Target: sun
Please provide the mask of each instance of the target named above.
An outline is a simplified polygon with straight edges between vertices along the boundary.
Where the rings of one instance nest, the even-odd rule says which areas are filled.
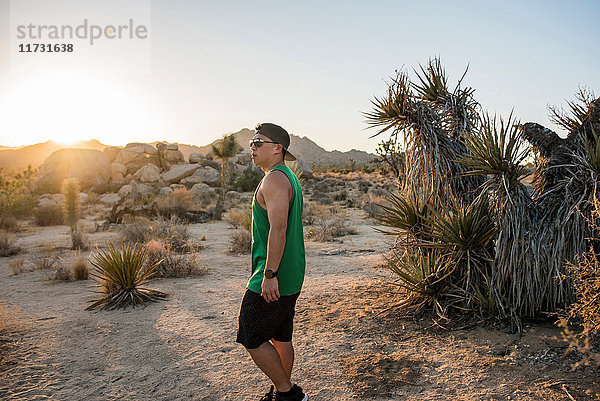
[[[29,75],[22,76],[7,89],[0,94],[0,125],[2,134],[1,145],[15,146],[51,140],[67,145],[94,138],[104,143],[123,144],[147,133],[152,124],[153,113],[148,112],[143,101],[132,91],[126,91],[127,87],[100,74],[94,75],[63,74]]]

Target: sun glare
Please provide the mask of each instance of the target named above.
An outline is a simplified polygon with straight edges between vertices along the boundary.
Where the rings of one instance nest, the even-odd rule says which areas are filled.
[[[101,75],[84,76],[73,74],[56,74],[52,75],[25,75],[8,90],[0,94],[0,125],[2,129],[2,139],[0,145],[24,145],[52,140],[66,145],[93,138],[107,144],[122,144],[147,134],[153,123],[149,117],[154,114],[145,110],[144,102],[135,95],[127,92],[122,85],[117,85]]]

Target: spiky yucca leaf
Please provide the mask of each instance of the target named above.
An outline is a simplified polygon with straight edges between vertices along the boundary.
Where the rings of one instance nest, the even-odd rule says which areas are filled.
[[[412,86],[424,101],[436,102],[446,97],[449,93],[447,85],[447,76],[439,58],[435,58],[428,61],[427,67],[420,66],[421,73],[415,70],[414,70],[421,84],[411,83]]]
[[[450,276],[457,266],[455,258],[448,252],[438,249],[411,248],[401,255],[397,254],[394,257],[387,260],[390,270],[400,278],[399,285],[414,293],[424,296],[438,296],[443,294],[450,289],[450,285],[445,279]]]
[[[106,250],[100,250],[93,258],[91,263],[97,270],[91,274],[98,282],[101,296],[98,300],[93,300],[87,310],[98,308],[110,310],[126,307],[130,305],[134,307],[149,301],[153,302],[167,298],[167,293],[142,287],[152,281],[158,264],[145,265],[146,249],[131,243],[123,243],[119,250],[111,243]]]
[[[521,162],[529,155],[529,148],[525,146],[518,124],[513,122],[511,114],[506,122],[500,117],[498,125],[495,115],[492,119],[488,114],[482,117],[479,133],[464,133],[464,143],[469,153],[462,156],[457,160],[471,169],[463,174],[468,175],[502,175],[511,181],[518,181],[525,173],[525,169]]]
[[[410,122],[410,114],[413,107],[412,100],[413,96],[410,89],[410,82],[406,74],[403,72],[396,71],[396,76],[388,86],[387,96],[380,98],[375,97],[371,102],[373,106],[373,111],[362,114],[366,117],[366,123],[372,127],[384,127],[371,137],[376,136],[392,128],[395,133],[409,126]]]
[[[570,132],[577,130],[582,124],[588,113],[591,104],[595,97],[594,92],[589,89],[581,86],[576,94],[576,101],[567,101],[568,109],[564,110],[562,107],[554,106],[547,106],[550,113],[549,117],[551,121]]]
[[[415,194],[408,194],[404,193],[397,195],[390,192],[386,199],[391,204],[378,204],[382,211],[375,217],[382,225],[392,228],[392,231],[378,230],[381,232],[392,235],[399,235],[403,233],[414,238],[422,238],[426,236],[427,230],[427,217],[430,211],[430,206],[428,200],[422,198]]]

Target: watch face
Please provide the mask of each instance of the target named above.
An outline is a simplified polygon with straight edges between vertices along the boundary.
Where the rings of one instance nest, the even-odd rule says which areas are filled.
[[[265,277],[268,278],[272,278],[276,276],[272,270],[267,269],[265,272]]]

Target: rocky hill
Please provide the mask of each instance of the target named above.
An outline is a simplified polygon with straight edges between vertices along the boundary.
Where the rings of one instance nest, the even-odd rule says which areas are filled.
[[[96,140],[91,140],[69,145],[65,145],[52,141],[16,148],[0,147],[0,168],[10,172],[16,172],[26,169],[29,164],[34,168],[39,167],[47,157],[57,150],[65,148],[80,149],[92,149],[101,151],[108,146]],[[306,161],[313,166],[343,165],[348,163],[352,160],[358,164],[366,164],[376,156],[361,150],[353,150],[345,152],[336,151],[327,151],[308,138],[291,135],[290,151],[296,156]],[[212,143],[207,145],[201,146],[182,144],[177,144],[187,161],[191,153],[199,153],[206,156],[210,151]],[[245,128],[235,133],[237,141],[246,149],[255,131]],[[157,141],[150,144],[155,146]]]
[[[46,142],[16,148],[4,147],[0,147],[0,168],[8,172],[18,172],[26,169],[29,164],[34,168],[39,167],[44,161],[51,154],[60,149],[66,148],[102,150],[107,146],[94,139],[80,142],[68,146],[51,140]]]
[[[312,166],[342,165],[347,164],[352,160],[358,164],[365,164],[373,160],[375,155],[364,151],[354,150],[343,152],[335,150],[333,151],[328,151],[318,145],[313,141],[307,137],[301,137],[291,134],[291,140],[290,151],[296,156],[306,161]],[[212,143],[204,146],[199,146],[178,144],[180,151],[184,154],[187,159],[191,153],[199,153],[206,156],[210,151]],[[234,134],[238,142],[246,149],[249,141],[254,135],[256,131],[245,128]]]

